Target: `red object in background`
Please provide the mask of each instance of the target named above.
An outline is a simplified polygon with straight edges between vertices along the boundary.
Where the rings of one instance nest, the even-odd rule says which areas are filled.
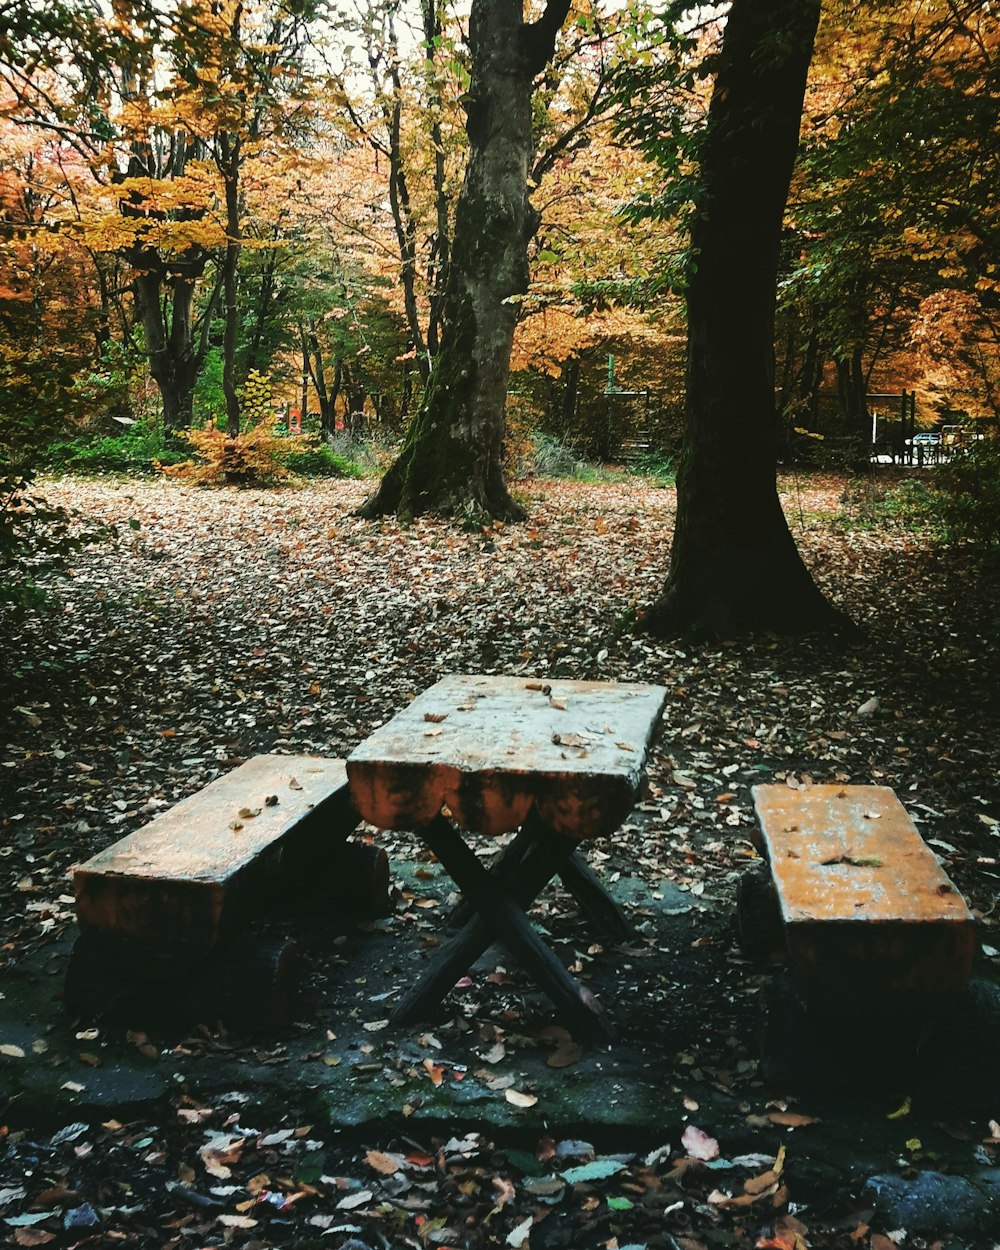
[[[296,409],[290,409],[288,421],[289,431],[290,434],[300,435],[302,431],[300,410]]]

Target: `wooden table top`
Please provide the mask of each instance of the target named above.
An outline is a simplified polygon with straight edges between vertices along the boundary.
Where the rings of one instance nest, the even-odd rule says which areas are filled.
[[[594,838],[612,833],[630,812],[642,779],[647,752],[666,700],[665,688],[653,685],[456,675],[442,679],[358,746],[346,763],[353,798],[364,818],[382,829],[420,829],[446,808],[461,827],[493,836],[520,827],[533,805],[548,827],[574,838]]]

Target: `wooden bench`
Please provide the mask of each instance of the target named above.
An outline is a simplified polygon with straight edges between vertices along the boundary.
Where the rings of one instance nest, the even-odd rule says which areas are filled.
[[[139,987],[172,979],[188,981],[217,957],[217,948],[247,919],[283,893],[310,894],[318,885],[341,898],[340,907],[355,914],[385,914],[388,895],[388,862],[384,852],[368,844],[346,841],[359,820],[349,795],[343,760],[301,756],[262,755],[253,758],[88,860],[73,873],[77,915],[81,931],[67,977],[66,997],[78,1005],[105,1007]],[[232,948],[224,954],[225,981],[240,980],[237,965],[249,965],[263,997],[268,981],[286,981],[289,964],[288,944],[278,942],[270,952],[255,949],[234,960]]]
[[[737,921],[745,949],[760,954],[778,939],[784,943],[791,975],[810,1006],[832,1011],[876,1009],[879,1014],[947,1006],[961,994],[969,978],[975,951],[973,919],[966,904],[920,836],[891,788],[872,786],[815,785],[797,791],[783,785],[759,785],[752,790],[770,875],[765,886],[751,878],[740,882]]]

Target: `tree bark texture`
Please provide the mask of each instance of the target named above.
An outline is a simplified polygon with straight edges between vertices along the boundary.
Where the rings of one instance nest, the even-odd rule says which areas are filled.
[[[678,477],[677,515],[667,586],[643,618],[646,629],[663,637],[688,632],[719,637],[760,629],[795,634],[833,623],[840,616],[822,596],[797,552],[778,499],[774,378],[775,301],[782,221],[797,145],[804,91],[821,0],[733,0],[724,34],[700,159],[700,181],[691,226],[692,261],[687,286],[688,340],[685,437]]]
[[[405,517],[427,512],[449,515],[483,515],[506,520],[523,519],[523,511],[510,495],[501,469],[509,362],[517,313],[517,298],[528,289],[527,246],[539,222],[529,198],[528,177],[533,148],[531,104],[534,78],[552,54],[555,38],[568,10],[568,0],[551,0],[538,22],[524,23],[521,0],[473,0],[470,22],[472,76],[466,103],[469,158],[456,212],[447,284],[443,300],[441,345],[420,408],[399,456],[360,513],[372,517],[393,512]]]
[[[203,260],[196,263],[197,274],[176,273],[164,282],[159,257],[148,257],[145,262],[149,267],[139,269],[132,283],[137,308],[143,327],[151,374],[161,394],[165,432],[174,433],[191,425],[193,420],[193,393],[204,359],[204,352],[195,335],[194,322],[195,277],[200,276],[204,266]]]

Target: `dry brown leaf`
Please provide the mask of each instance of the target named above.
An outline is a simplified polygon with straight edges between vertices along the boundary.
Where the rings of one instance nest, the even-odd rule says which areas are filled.
[[[504,1091],[505,1099],[514,1106],[524,1109],[535,1106],[538,1102],[538,1096],[509,1088]]]
[[[776,1172],[769,1170],[754,1177],[748,1178],[744,1184],[744,1193],[751,1195],[762,1195],[766,1192],[774,1192],[777,1188],[779,1177]]]
[[[366,1162],[376,1171],[383,1175],[392,1175],[396,1173],[403,1167],[405,1160],[403,1156],[396,1154],[374,1150],[369,1150],[366,1155]]]
[[[570,1066],[578,1062],[583,1054],[583,1048],[580,1044],[573,1041],[561,1043],[547,1058],[547,1066],[558,1069]]]
[[[789,1111],[772,1111],[767,1114],[766,1119],[772,1124],[784,1127],[795,1128],[821,1122],[819,1118]]]
[[[14,1233],[14,1240],[17,1245],[28,1247],[43,1245],[55,1240],[55,1234],[42,1229],[30,1228],[17,1228]]]

